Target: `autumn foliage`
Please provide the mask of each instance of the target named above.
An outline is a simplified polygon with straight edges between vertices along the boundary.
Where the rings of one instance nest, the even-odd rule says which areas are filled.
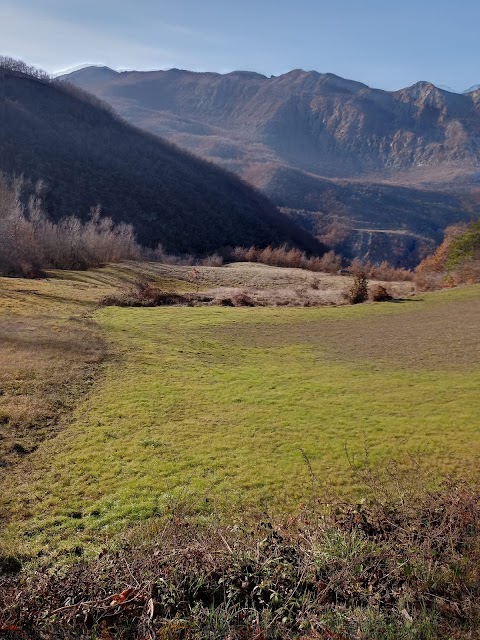
[[[415,283],[420,290],[432,290],[447,286],[455,286],[461,284],[472,284],[480,281],[480,220],[468,225],[457,225],[446,228],[443,242],[434,253],[423,260],[417,268],[415,274]]]

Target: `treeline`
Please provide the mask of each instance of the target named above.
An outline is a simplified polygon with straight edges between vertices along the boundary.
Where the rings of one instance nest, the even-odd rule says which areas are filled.
[[[32,66],[27,65],[25,62],[5,56],[0,56],[0,71],[11,71],[27,75],[46,82],[53,82],[54,80],[49,74],[42,70]]]
[[[284,245],[276,248],[268,245],[265,249],[254,247],[247,248],[237,247],[228,253],[229,260],[236,261],[256,262],[278,267],[300,268],[316,272],[337,273],[343,268],[344,259],[333,251],[328,251],[322,256],[309,256],[304,252]],[[408,281],[413,279],[414,273],[407,269],[394,267],[385,260],[379,265],[355,259],[351,264],[345,267],[345,271],[353,273],[362,272],[366,278],[384,281]]]
[[[44,212],[38,187],[34,194],[29,196],[26,203],[22,202],[24,183],[20,179],[11,184],[4,175],[0,173],[0,276],[11,276],[35,277],[41,275],[44,269],[84,269],[126,259],[134,259],[140,257],[140,249],[135,239],[133,228],[126,224],[114,224],[110,218],[101,216],[99,207],[92,209],[87,220],[82,222],[77,216],[68,216],[56,222],[51,221]]]
[[[480,282],[480,218],[476,221],[468,224],[450,226],[446,229],[443,242],[432,255],[424,259],[417,268],[415,274],[415,283],[420,290],[432,290],[443,287],[454,286],[462,284],[472,284]]]
[[[249,248],[237,247],[230,252],[230,258],[232,261],[255,262],[278,267],[300,268],[320,272],[328,272],[333,273],[338,272],[342,265],[342,258],[331,251],[325,253],[322,257],[316,256],[308,257],[306,253],[294,248],[290,248],[286,245],[279,247],[266,246],[266,248],[250,247]]]
[[[43,70],[27,64],[24,61],[5,56],[0,56],[0,74],[10,72],[36,79],[44,83],[56,86],[75,97],[80,101],[102,110],[109,114],[111,117],[115,117],[115,113],[112,107],[95,96],[70,83],[66,82],[48,74]]]

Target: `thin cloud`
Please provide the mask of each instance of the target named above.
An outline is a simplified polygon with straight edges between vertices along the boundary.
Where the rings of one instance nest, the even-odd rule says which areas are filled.
[[[3,4],[0,8],[0,41],[2,45],[2,54],[25,59],[29,63],[38,65],[50,71],[58,71],[62,68],[83,63],[86,59],[115,67],[148,66],[168,66],[176,57],[175,51],[141,42],[134,39],[113,34],[97,27],[75,24],[67,20],[44,15],[36,10],[18,8],[13,5]]]

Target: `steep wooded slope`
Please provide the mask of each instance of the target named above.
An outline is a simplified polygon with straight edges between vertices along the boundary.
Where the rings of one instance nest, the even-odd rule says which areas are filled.
[[[47,210],[55,219],[73,213],[82,216],[88,215],[89,208],[101,203],[103,212],[116,220],[132,223],[142,244],[153,246],[160,242],[170,251],[212,251],[222,246],[279,243],[289,240],[302,246],[320,247],[306,233],[298,229],[263,196],[245,183],[214,165],[187,154],[171,144],[125,123],[104,104],[73,87],[3,67],[0,72],[0,169],[10,175],[23,175],[33,182],[39,180],[46,182],[45,198]]]

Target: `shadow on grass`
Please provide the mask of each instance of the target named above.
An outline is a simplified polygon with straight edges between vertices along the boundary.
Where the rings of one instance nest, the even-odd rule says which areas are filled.
[[[395,298],[387,302],[392,303],[407,303],[416,302],[414,303],[424,302],[424,298]]]

